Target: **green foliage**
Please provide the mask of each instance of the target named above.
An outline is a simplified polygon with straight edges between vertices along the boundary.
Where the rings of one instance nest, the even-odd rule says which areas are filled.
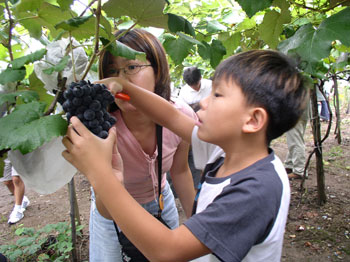
[[[118,1],[109,1],[104,4],[102,8],[106,13],[109,17],[118,19],[122,16],[128,16],[134,20],[138,25],[145,27],[152,26],[167,29],[168,23],[168,17],[163,14],[163,10],[167,1],[161,0],[150,0],[146,1],[142,0],[135,0],[131,1],[127,0],[120,0]]]
[[[29,63],[32,63],[39,60],[43,58],[43,57],[46,53],[46,49],[41,49],[31,54],[24,56],[21,57],[14,60],[10,63],[12,66],[12,68],[20,69],[21,68],[25,65]]]
[[[62,58],[57,65],[55,65],[49,68],[43,70],[43,72],[49,75],[50,75],[54,72],[59,72],[63,71],[66,66],[67,65],[69,60],[69,56],[67,55],[63,57]]]
[[[19,150],[23,154],[28,153],[47,142],[51,141],[52,138],[66,134],[67,125],[67,121],[63,119],[61,115],[54,115],[44,116],[45,103],[35,101],[26,104],[18,105],[12,113],[0,119],[0,150],[9,148],[13,150]]]
[[[33,228],[20,227],[16,229],[15,234],[20,237],[15,244],[0,245],[0,253],[4,254],[10,261],[48,261],[46,260],[55,261],[68,261],[70,258],[70,253],[73,247],[71,236],[71,225],[65,222],[60,222],[56,224],[48,224],[42,228],[37,230]],[[77,235],[80,236],[83,226],[81,225],[76,227]]]
[[[110,43],[107,39],[101,38],[101,42],[106,46],[108,45],[108,47],[106,48],[112,55],[117,56],[122,56],[128,59],[134,60],[136,59],[144,61],[146,61],[146,57],[145,53],[137,51],[118,41]]]
[[[243,10],[247,13],[248,17],[251,17],[259,11],[264,9],[270,6],[272,2],[272,0],[262,0],[258,1],[250,0],[237,0],[238,3],[242,6]]]
[[[28,103],[39,99],[39,98],[38,94],[34,91],[27,90],[29,91],[19,91],[11,93],[6,94],[0,94],[0,106],[4,103],[8,102],[9,103],[11,104],[16,102],[16,99],[17,97],[22,99],[24,103]]]
[[[4,85],[5,84],[11,82],[15,82],[23,80],[26,74],[26,70],[25,67],[18,69],[11,68],[9,67],[0,73],[0,84]]]
[[[329,55],[331,50],[333,41],[338,40],[349,47],[350,43],[349,33],[350,28],[350,8],[347,8],[342,11],[324,20],[316,30],[311,23],[302,26],[292,37],[280,43],[278,49],[299,59],[300,61],[300,68],[306,72],[312,75],[318,76],[319,65],[321,60]]]
[[[54,98],[43,88],[43,84],[32,70],[34,62],[45,60],[46,48],[28,54],[31,47],[24,36],[29,34],[30,38],[36,39],[45,45],[58,39],[73,37],[85,50],[91,60],[105,48],[114,54],[133,59],[145,60],[145,55],[119,43],[112,34],[115,29],[139,27],[155,27],[161,29],[159,37],[168,55],[172,79],[176,86],[181,86],[183,67],[195,65],[200,68],[205,78],[209,78],[218,64],[230,55],[246,50],[267,48],[280,50],[296,58],[303,73],[325,79],[329,71],[336,72],[349,70],[349,59],[340,59],[342,54],[350,51],[350,9],[347,2],[331,1],[308,1],[303,5],[285,0],[241,0],[237,1],[215,0],[194,1],[174,0],[133,0],[103,1],[102,14],[96,14],[98,0],[80,14],[74,8],[78,0],[14,0],[8,2],[9,9],[5,6],[4,1],[0,1],[0,18],[3,28],[0,33],[0,60],[6,64],[0,74],[0,84],[16,83],[19,88],[15,93],[0,97],[0,104],[5,102],[16,103],[16,110],[0,121],[0,149],[19,149],[23,153],[31,151],[55,137],[65,134],[67,123],[60,115],[43,116]],[[49,75],[55,72],[59,74],[72,62],[69,47],[63,57],[44,72]],[[97,41],[99,51],[95,54],[94,43]],[[12,29],[8,20],[9,13],[13,20]],[[90,70],[95,70],[96,62],[92,61]],[[37,92],[39,96],[24,90]],[[80,1],[86,8],[87,3]]]

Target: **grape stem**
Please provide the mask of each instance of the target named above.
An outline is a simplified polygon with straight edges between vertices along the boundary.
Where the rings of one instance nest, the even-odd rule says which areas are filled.
[[[55,107],[57,103],[58,98],[63,92],[66,84],[67,78],[65,77],[62,78],[61,72],[59,72],[57,76],[58,83],[57,84],[58,90],[53,101],[51,103],[48,109],[44,114],[45,116],[49,115],[54,112]]]

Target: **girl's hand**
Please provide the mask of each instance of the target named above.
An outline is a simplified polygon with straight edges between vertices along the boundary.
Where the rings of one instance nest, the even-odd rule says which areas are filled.
[[[106,139],[102,139],[96,136],[87,129],[80,121],[77,117],[73,117],[70,119],[71,123],[68,128],[66,136],[63,138],[62,142],[66,149],[66,150],[62,152],[62,156],[88,178],[91,183],[94,179],[98,179],[99,174],[105,171],[112,171],[112,153],[114,152],[117,156],[117,161],[114,161],[115,168],[113,171],[114,174],[119,173],[122,175],[123,169],[122,162],[116,146],[116,134],[115,127],[112,127],[109,131],[109,135]]]
[[[106,85],[110,92],[114,95],[123,91],[123,87],[125,84],[125,79],[118,77],[109,77],[111,78],[107,78],[97,81],[93,82]]]

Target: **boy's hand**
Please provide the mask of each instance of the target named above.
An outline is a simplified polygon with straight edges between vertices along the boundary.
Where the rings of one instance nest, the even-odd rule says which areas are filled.
[[[97,83],[106,85],[110,92],[114,95],[123,91],[123,87],[125,84],[125,80],[119,77],[109,77],[111,78],[107,78],[100,80],[96,81],[93,83]]]
[[[62,156],[82,173],[92,180],[97,179],[99,174],[112,169],[112,152],[114,151],[118,157],[119,153],[116,147],[116,134],[115,127],[113,127],[109,130],[109,134],[106,139],[102,139],[96,136],[87,129],[80,121],[77,117],[73,117],[70,119],[71,123],[68,128],[66,136],[63,138],[62,142],[66,149],[66,150],[62,152]],[[123,171],[122,162],[119,155],[119,163],[117,159],[116,165],[119,165],[117,169],[113,170],[115,174]]]

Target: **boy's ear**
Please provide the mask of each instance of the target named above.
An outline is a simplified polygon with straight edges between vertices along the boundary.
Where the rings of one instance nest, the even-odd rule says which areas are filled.
[[[268,115],[265,109],[261,107],[254,107],[250,109],[249,116],[245,124],[243,125],[242,130],[245,133],[255,133],[259,131],[266,126],[266,124],[268,120]]]

